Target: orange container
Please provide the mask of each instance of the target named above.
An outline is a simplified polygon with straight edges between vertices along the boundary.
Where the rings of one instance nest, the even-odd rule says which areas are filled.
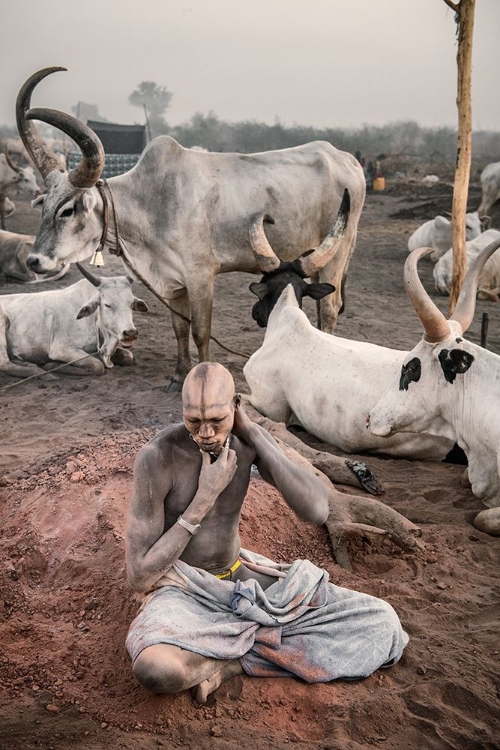
[[[385,185],[385,178],[383,177],[377,177],[373,182],[373,190],[376,191],[384,191],[386,186]]]

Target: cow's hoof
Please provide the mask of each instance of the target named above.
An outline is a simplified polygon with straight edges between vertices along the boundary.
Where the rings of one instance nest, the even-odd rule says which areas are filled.
[[[351,460],[346,460],[345,462],[347,466],[352,472],[365,490],[372,494],[376,495],[385,493],[383,489],[374,475],[364,462]]]
[[[169,385],[166,390],[166,392],[170,393],[175,392],[180,392],[182,391],[183,383],[179,381],[173,380],[172,379]]]
[[[500,506],[482,511],[475,516],[473,524],[477,529],[493,536],[500,536]]]

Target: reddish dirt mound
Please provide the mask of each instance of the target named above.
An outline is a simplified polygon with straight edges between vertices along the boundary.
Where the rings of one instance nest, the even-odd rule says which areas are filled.
[[[312,527],[296,519],[276,491],[255,475],[242,514],[242,544],[281,561],[305,556],[329,570],[332,581],[386,598],[395,606],[412,638],[401,663],[387,672],[380,671],[364,682],[307,685],[295,680],[238,678],[221,687],[214,706],[195,710],[187,693],[176,697],[151,697],[134,681],[123,643],[138,604],[125,579],[123,534],[134,456],[153,430],[117,433],[82,451],[25,469],[24,477],[4,490],[0,614],[2,683],[0,748],[64,748],[81,742],[86,747],[100,747],[111,742],[117,747],[186,747],[235,748],[248,741],[256,748],[280,748],[292,742],[304,747],[357,749],[375,743],[388,748],[462,748],[468,750],[498,747],[498,692],[500,590],[497,574],[500,557],[500,541],[475,531],[467,519],[480,505],[459,485],[461,466],[431,465],[423,480],[418,463],[370,460],[386,487],[386,501],[423,525],[426,551],[407,556],[388,542],[358,542],[351,547],[354,573],[343,571],[334,564],[326,529]],[[407,485],[409,471],[414,475],[411,491]]]

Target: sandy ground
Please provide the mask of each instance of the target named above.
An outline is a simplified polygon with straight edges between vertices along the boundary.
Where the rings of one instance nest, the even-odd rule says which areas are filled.
[[[214,705],[196,710],[187,694],[171,697],[151,697],[133,680],[123,641],[138,604],[124,576],[124,525],[135,455],[140,446],[167,424],[180,419],[180,396],[164,392],[174,367],[175,341],[167,311],[139,284],[135,293],[147,300],[151,313],[134,316],[139,330],[135,367],[113,369],[100,378],[62,376],[55,382],[32,381],[4,390],[14,380],[0,374],[0,418],[3,438],[0,448],[1,535],[0,572],[0,750],[82,748],[208,748],[234,750],[247,743],[256,750],[294,746],[313,749],[358,750],[372,745],[392,750],[431,749],[492,750],[500,747],[500,641],[498,636],[500,540],[478,532],[470,523],[481,504],[459,483],[463,465],[366,459],[385,487],[383,500],[421,526],[426,550],[408,555],[387,542],[355,542],[350,549],[354,571],[346,572],[334,564],[327,531],[298,521],[273,489],[254,476],[242,515],[243,545],[283,561],[305,556],[328,570],[333,582],[380,596],[395,606],[411,639],[400,664],[362,682],[309,685],[290,679],[236,678],[219,689]],[[368,197],[349,274],[346,311],[338,324],[339,335],[410,349],[422,333],[403,291],[402,273],[407,237],[420,222],[451,206],[451,190],[441,185],[431,189],[393,191]],[[246,356],[258,348],[264,333],[251,320],[252,297],[247,286],[254,277],[234,273],[218,279],[213,334]],[[489,348],[500,353],[499,306],[481,301],[468,337],[477,342],[482,311],[490,315]],[[22,203],[7,227],[16,231],[36,231],[40,216],[26,204]],[[246,390],[241,370],[246,359],[213,346],[213,355],[231,370],[242,393]],[[1,293],[41,290],[57,283],[26,287],[5,283]],[[432,266],[422,262],[422,278],[432,292]],[[120,273],[121,263],[113,258],[103,272]],[[76,282],[79,273],[74,267],[61,285]],[[479,205],[479,191],[471,190],[471,207]],[[447,300],[433,295],[442,310],[447,310]]]

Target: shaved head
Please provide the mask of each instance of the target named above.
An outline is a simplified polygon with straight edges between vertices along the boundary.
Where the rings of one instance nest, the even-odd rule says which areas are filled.
[[[183,407],[198,406],[205,408],[209,406],[223,406],[234,399],[235,393],[235,385],[231,374],[224,366],[214,362],[203,362],[194,367],[188,374],[185,380],[182,392]]]
[[[184,423],[191,436],[202,450],[212,453],[219,453],[223,444],[232,429],[234,421],[234,413],[236,402],[234,381],[229,371],[220,364],[211,362],[204,362],[199,364],[191,370],[185,380],[182,393]]]

